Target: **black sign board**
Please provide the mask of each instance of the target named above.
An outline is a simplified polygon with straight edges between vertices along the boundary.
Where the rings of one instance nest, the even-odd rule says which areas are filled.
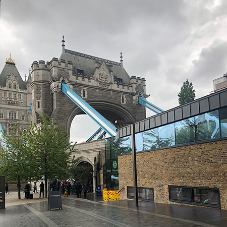
[[[59,191],[50,191],[48,197],[48,210],[55,209],[62,209],[62,205],[61,192]]]
[[[5,178],[4,176],[0,176],[0,209],[5,209]]]

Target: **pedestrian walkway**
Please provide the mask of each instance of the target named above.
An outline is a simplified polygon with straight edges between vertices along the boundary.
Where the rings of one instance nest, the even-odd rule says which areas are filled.
[[[0,226],[5,226],[9,227],[22,226],[54,227],[73,226],[88,227],[86,226],[97,227],[106,227],[111,226],[129,227],[152,226],[161,226],[165,227],[172,226],[186,226],[188,227],[203,226],[209,227],[218,226],[222,227],[227,226],[227,212],[219,209],[177,205],[157,204],[146,202],[139,202],[139,207],[137,210],[134,206],[134,201],[130,200],[114,201],[102,201],[101,197],[91,196],[93,195],[87,196],[87,199],[77,198],[76,195],[71,195],[67,197],[62,197],[63,209],[61,210],[48,210],[48,203],[46,199],[40,199],[36,198],[32,199],[22,199],[23,204],[18,205],[14,205],[13,200],[13,192],[11,196],[7,194],[6,203],[7,204],[6,209],[0,210]]]

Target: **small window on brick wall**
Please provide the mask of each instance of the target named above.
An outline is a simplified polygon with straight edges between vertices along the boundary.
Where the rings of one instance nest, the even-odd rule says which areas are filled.
[[[213,207],[220,208],[220,196],[219,189],[217,188],[206,188],[194,187],[174,186],[170,185],[172,186],[169,186],[169,200],[173,202],[175,202],[191,204],[195,205]]]
[[[0,119],[3,119],[3,113],[0,113]]]
[[[138,187],[138,198],[142,200],[145,200],[154,201],[154,189],[152,188]],[[131,199],[134,198],[134,187],[130,186],[127,186],[127,198]]]

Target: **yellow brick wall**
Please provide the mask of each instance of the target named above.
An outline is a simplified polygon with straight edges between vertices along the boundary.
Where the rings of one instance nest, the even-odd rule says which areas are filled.
[[[154,202],[159,203],[170,203],[169,198],[168,185],[185,186],[199,187],[220,188],[221,209],[227,209],[227,140],[218,141],[191,145],[145,152],[137,153],[137,167],[138,187],[143,187],[154,188]],[[119,188],[125,187],[125,191],[127,190],[127,186],[133,186],[132,155],[124,155],[118,157],[119,179]],[[123,199],[127,198],[127,193],[121,193],[119,198]]]

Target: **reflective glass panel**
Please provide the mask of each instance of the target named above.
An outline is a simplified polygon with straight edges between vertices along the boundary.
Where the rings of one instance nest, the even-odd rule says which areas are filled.
[[[216,110],[211,112],[210,112],[196,116],[195,119],[196,124],[195,127],[195,132],[196,140],[200,141],[203,140],[217,139],[220,138],[219,119],[219,114],[218,110]]]
[[[175,139],[174,126],[174,122],[173,124],[169,124],[164,126],[162,126],[158,128],[159,142],[158,141],[159,148],[172,146],[175,145]]]
[[[119,155],[128,154],[132,153],[132,146],[131,139],[131,135],[126,137],[121,138],[117,139],[119,140]]]
[[[156,128],[154,129],[148,130],[143,133],[143,149],[146,150],[157,149],[158,147],[158,129]]]
[[[135,133],[135,138],[136,152],[141,151],[143,151],[143,132],[141,132],[136,134]]]
[[[175,123],[176,141],[176,145],[179,144],[183,144],[188,143],[195,142],[195,120],[193,116],[192,118],[186,119]]]
[[[220,111],[220,115],[221,131],[221,137],[227,137],[227,107],[226,107],[224,108],[223,108],[218,111]]]

